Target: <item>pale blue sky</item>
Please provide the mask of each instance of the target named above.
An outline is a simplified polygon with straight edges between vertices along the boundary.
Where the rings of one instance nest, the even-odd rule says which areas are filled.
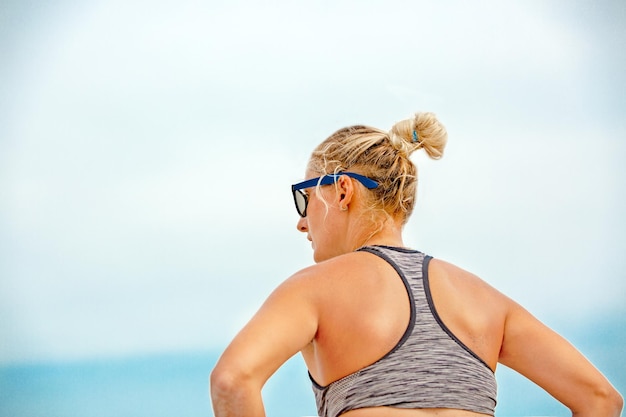
[[[63,2],[4,2],[0,7],[0,255],[0,362],[98,356],[223,346],[278,283],[313,260],[307,240],[298,232],[289,185],[302,177],[309,152],[330,133],[346,125],[363,123],[385,128],[417,111],[435,111],[449,130],[449,144],[444,159],[432,163],[419,155],[420,183],[418,207],[406,231],[407,244],[470,269],[554,326],[581,320],[600,320],[608,314],[624,313],[626,266],[625,188],[626,126],[626,7],[622,1],[441,1],[326,1],[313,4],[283,1],[87,1],[67,0]]]

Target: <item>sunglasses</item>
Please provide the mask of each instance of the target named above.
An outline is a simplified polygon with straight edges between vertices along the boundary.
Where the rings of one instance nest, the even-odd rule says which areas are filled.
[[[306,214],[308,203],[308,194],[301,190],[315,186],[334,184],[342,175],[346,175],[357,180],[367,188],[372,189],[378,187],[379,183],[365,176],[359,174],[348,172],[340,172],[340,173],[324,175],[320,177],[314,178],[292,185],[292,191],[296,209],[299,215],[304,218]]]

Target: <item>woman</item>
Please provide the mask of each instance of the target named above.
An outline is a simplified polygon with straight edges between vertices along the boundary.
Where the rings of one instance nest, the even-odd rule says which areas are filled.
[[[295,353],[301,352],[308,368],[320,416],[368,417],[477,416],[493,415],[496,402],[495,368],[499,362],[528,377],[581,417],[620,416],[623,399],[600,372],[571,345],[532,316],[526,310],[472,274],[446,262],[405,247],[401,231],[414,209],[418,171],[408,156],[421,148],[433,159],[442,157],[448,134],[432,113],[417,113],[414,118],[399,122],[388,132],[361,125],[338,130],[314,150],[306,171],[306,181],[291,186],[300,219],[296,227],[311,241],[316,264],[298,272],[281,284],[223,353],[211,375],[211,396],[216,417],[235,416],[265,416],[260,391],[269,377]]]

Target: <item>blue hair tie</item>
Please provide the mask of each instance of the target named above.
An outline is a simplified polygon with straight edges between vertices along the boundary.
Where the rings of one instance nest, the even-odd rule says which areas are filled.
[[[413,143],[415,143],[419,142],[419,138],[416,130],[413,130]]]

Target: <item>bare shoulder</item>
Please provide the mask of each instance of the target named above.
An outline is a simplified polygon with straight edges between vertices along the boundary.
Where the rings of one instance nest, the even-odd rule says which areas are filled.
[[[376,272],[382,262],[378,259],[364,252],[351,252],[305,268],[297,272],[284,282],[288,285],[298,285],[311,286],[320,289],[324,289],[323,284],[332,282],[333,286],[344,284],[351,284],[352,277],[361,276],[364,271],[372,272],[373,267]]]
[[[362,253],[348,253],[310,266],[298,271],[280,284],[274,291],[270,298],[281,295],[289,298],[295,303],[307,303],[316,311],[318,316],[324,316],[327,311],[336,312],[338,305],[347,307],[359,299],[354,297],[356,286],[360,287],[362,295],[368,277],[376,277],[373,273],[378,266],[372,264],[372,257]]]
[[[460,340],[480,357],[494,370],[498,361],[507,317],[514,304],[510,299],[478,276],[453,264],[437,259],[432,259],[428,269],[431,294],[437,312],[445,324]]]
[[[446,286],[451,290],[456,290],[451,294],[460,296],[464,298],[489,298],[491,303],[495,302],[502,303],[502,307],[506,306],[510,307],[512,300],[503,294],[480,277],[475,274],[449,262],[439,259],[434,258],[430,261],[428,274],[432,285]]]
[[[302,352],[311,374],[318,383],[325,385],[374,362],[392,349],[405,331],[410,319],[410,309],[409,298],[405,287],[394,268],[383,259],[366,252],[352,252],[328,260],[301,271],[294,277],[308,288],[317,312],[318,327],[313,343]]]

